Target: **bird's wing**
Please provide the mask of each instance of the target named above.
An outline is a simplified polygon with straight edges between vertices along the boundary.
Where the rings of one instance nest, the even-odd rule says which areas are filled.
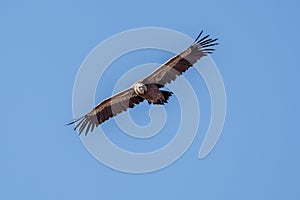
[[[76,123],[76,125],[74,129],[75,131],[78,127],[79,129],[79,134],[81,134],[86,128],[85,135],[91,130],[91,131],[100,124],[112,117],[122,112],[127,110],[128,108],[132,108],[137,104],[138,104],[144,100],[143,98],[135,94],[134,90],[131,86],[131,88],[125,90],[105,100],[100,103],[93,109],[88,113],[82,117],[74,120],[67,124],[68,125]]]
[[[202,38],[200,38],[203,32],[202,30],[192,45],[185,50],[179,54],[173,57],[169,60],[160,66],[160,67],[145,78],[141,80],[142,83],[147,84],[154,83],[162,87],[167,84],[174,80],[183,73],[190,67],[203,57],[213,52],[215,50],[210,47],[217,45],[215,42],[218,38],[214,39],[210,39],[208,35]]]

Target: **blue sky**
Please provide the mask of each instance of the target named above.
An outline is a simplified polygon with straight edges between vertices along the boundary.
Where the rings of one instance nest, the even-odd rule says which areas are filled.
[[[2,137],[0,141],[0,153],[1,157],[0,176],[0,199],[128,199],[184,199],[300,199],[299,120],[299,75],[298,48],[300,44],[299,5],[298,1],[254,1],[246,2],[238,1],[153,1],[145,2],[137,1],[125,2],[106,1],[1,1],[0,6],[1,37],[0,60],[1,114]],[[88,153],[71,127],[62,126],[72,118],[72,95],[73,85],[78,68],[90,51],[102,41],[113,35],[125,30],[147,26],[155,26],[173,29],[195,38],[201,29],[220,38],[220,44],[212,57],[219,68],[225,84],[227,95],[227,118],[221,138],[209,156],[200,161],[197,156],[203,137],[201,130],[192,145],[184,155],[172,165],[162,170],[146,174],[129,174],[116,171],[101,164]],[[153,57],[144,57],[137,63],[148,62],[164,62],[170,55],[166,53],[149,52]],[[205,123],[209,118],[209,109],[202,105],[201,112]],[[115,134],[111,137],[122,144],[123,136]],[[208,95],[203,92],[203,104],[209,103]],[[190,73],[186,75],[192,82],[195,77]],[[97,98],[106,96],[97,90]],[[203,81],[197,88],[205,90]],[[137,64],[128,57],[123,60]],[[167,142],[171,136],[166,136],[162,141]],[[137,110],[137,116],[144,114]],[[129,70],[131,65],[125,63]]]

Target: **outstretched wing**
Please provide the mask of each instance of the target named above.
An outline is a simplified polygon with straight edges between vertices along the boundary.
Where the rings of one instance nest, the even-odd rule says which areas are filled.
[[[203,32],[202,30],[192,45],[184,51],[177,55],[173,57],[148,76],[140,81],[145,84],[154,83],[160,85],[161,87],[174,80],[183,73],[190,67],[203,57],[206,56],[215,50],[211,47],[219,44],[214,42],[218,40],[218,38],[214,39],[210,39],[208,35],[202,38],[200,38]]]
[[[79,134],[81,134],[86,128],[85,135],[91,130],[91,131],[100,124],[112,117],[122,112],[127,110],[128,108],[132,108],[137,104],[138,104],[144,100],[143,98],[135,94],[133,87],[123,91],[103,101],[88,113],[82,117],[74,120],[66,125],[70,125],[76,123],[76,125],[74,129],[75,131],[78,127],[79,129]]]

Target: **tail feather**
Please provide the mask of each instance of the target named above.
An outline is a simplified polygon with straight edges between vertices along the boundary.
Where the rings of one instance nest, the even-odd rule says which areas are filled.
[[[152,104],[165,105],[163,104],[168,103],[168,100],[171,95],[172,97],[173,92],[166,91],[162,90],[160,90],[164,97],[164,99],[160,99],[156,102]]]
[[[165,91],[161,91],[164,96],[165,101],[163,102],[166,103],[167,103],[170,96],[172,96],[173,92]]]

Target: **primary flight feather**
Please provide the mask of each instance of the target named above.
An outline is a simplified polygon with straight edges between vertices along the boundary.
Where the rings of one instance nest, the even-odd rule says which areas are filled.
[[[181,53],[173,57],[162,65],[148,76],[145,78],[138,81],[129,88],[118,93],[103,101],[81,118],[75,119],[66,125],[76,124],[74,130],[79,129],[79,135],[85,130],[85,135],[99,125],[110,118],[144,101],[147,100],[149,104],[155,104],[162,105],[168,102],[169,97],[174,93],[159,89],[172,81],[173,81],[203,57],[206,56],[214,51],[212,47],[219,44],[215,42],[219,39],[210,39],[208,34],[202,38],[201,37],[203,32],[202,30],[194,42],[194,43]]]

